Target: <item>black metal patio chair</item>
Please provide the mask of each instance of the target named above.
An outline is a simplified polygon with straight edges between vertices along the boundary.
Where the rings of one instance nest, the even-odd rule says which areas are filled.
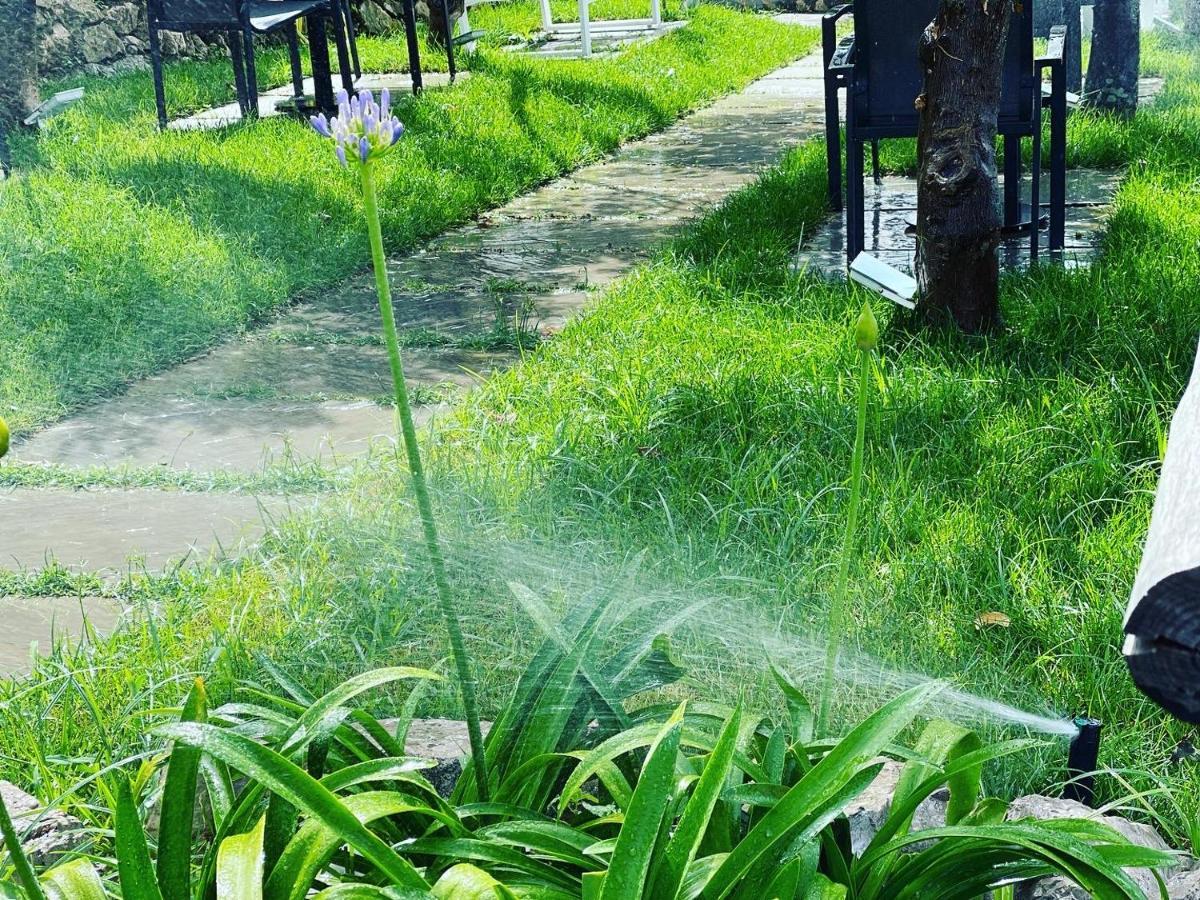
[[[296,23],[303,18],[321,17],[332,22],[343,84],[348,91],[353,91],[353,72],[358,70],[358,55],[348,0],[148,0],[147,9],[149,39],[159,125],[165,129],[167,120],[160,33],[164,31],[192,32],[201,31],[221,31],[227,34],[234,73],[238,104],[244,117],[258,113],[254,39],[256,35],[282,31],[287,39],[294,93],[298,99],[303,95],[303,76]]]
[[[865,247],[865,145],[871,143],[876,178],[879,172],[878,145],[881,139],[918,136],[919,115],[914,104],[923,87],[918,55],[919,42],[924,29],[936,16],[939,0],[858,0],[831,10],[823,19],[826,133],[829,169],[829,202],[835,210],[843,209],[841,121],[839,91],[846,89],[845,202],[848,258],[851,262]],[[1036,257],[1039,245],[1042,108],[1051,109],[1050,224],[1049,249],[1060,250],[1065,242],[1065,164],[1066,96],[1062,30],[1057,28],[1047,55],[1034,59],[1033,4],[1027,1],[1015,10],[1006,50],[998,128],[1004,142],[1004,222],[1006,229],[1030,228],[1032,253]],[[1020,195],[1022,169],[1021,140],[1029,136],[1034,144],[1032,176],[1034,204],[1029,221],[1024,221]],[[852,14],[855,33],[839,41],[837,35],[838,21]],[[1042,99],[1042,72],[1050,68],[1053,88],[1049,97]]]

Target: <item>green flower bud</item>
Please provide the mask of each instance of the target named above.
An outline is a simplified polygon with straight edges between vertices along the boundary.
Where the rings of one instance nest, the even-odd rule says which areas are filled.
[[[869,302],[865,302],[856,323],[854,331],[855,342],[858,349],[864,352],[870,351],[878,345],[879,331],[878,323],[874,315]]]
[[[10,439],[10,433],[7,424],[4,419],[0,416],[0,458],[6,455],[9,449]]]

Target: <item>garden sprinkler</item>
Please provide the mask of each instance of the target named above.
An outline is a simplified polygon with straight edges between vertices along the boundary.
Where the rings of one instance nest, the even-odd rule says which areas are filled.
[[[1095,778],[1093,773],[1097,770],[1102,726],[1101,721],[1081,715],[1072,721],[1079,731],[1070,743],[1068,759],[1068,774],[1070,779],[1063,791],[1063,798],[1092,806],[1095,798]]]

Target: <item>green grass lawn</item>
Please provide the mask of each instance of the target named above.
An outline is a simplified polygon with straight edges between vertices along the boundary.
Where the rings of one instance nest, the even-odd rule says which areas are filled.
[[[318,289],[360,268],[368,258],[354,182],[334,164],[328,146],[300,122],[275,118],[206,133],[157,132],[148,74],[89,83],[89,97],[35,141],[19,147],[20,174],[0,189],[0,383],[0,409],[18,434],[203,349],[309,290]],[[397,108],[409,131],[381,185],[386,240],[393,251],[408,246],[570,169],[595,159],[625,140],[662,128],[684,112],[740,86],[809,50],[816,32],[715,8],[701,8],[686,29],[612,59],[586,61],[531,60],[486,49],[471,61],[472,77],[451,89],[403,99]],[[168,74],[169,106],[180,113],[230,99],[229,64],[213,61],[175,66]],[[364,42],[364,57],[370,68],[398,68],[402,55],[400,40]],[[286,79],[283,59],[275,52],[263,66],[264,85]],[[532,16],[535,5],[526,1],[515,12],[492,15]]]
[[[853,426],[854,355],[848,327],[863,298],[856,290],[788,272],[796,241],[824,215],[824,149],[810,144],[703,220],[652,263],[617,284],[552,342],[475,393],[433,449],[454,587],[462,599],[487,709],[497,709],[535,638],[508,598],[507,581],[523,580],[560,608],[580,591],[611,590],[632,606],[658,596],[687,607],[696,597],[716,598],[711,614],[686,618],[678,652],[693,670],[690,692],[758,691],[760,640],[801,676],[823,621],[840,540]],[[1167,423],[1188,374],[1200,321],[1200,70],[1194,57],[1162,47],[1171,78],[1158,103],[1127,123],[1077,115],[1072,124],[1075,159],[1128,164],[1101,258],[1091,270],[1071,273],[1051,266],[1003,281],[1004,334],[976,339],[925,330],[879,306],[885,324],[869,427],[861,558],[853,572],[854,643],[896,677],[866,670],[842,692],[842,710],[857,708],[862,694],[917,674],[950,678],[963,689],[1037,713],[1066,716],[1085,710],[1108,721],[1104,757],[1143,790],[1164,783],[1172,794],[1152,800],[1177,841],[1196,829],[1200,786],[1194,768],[1169,762],[1172,749],[1192,731],[1172,723],[1132,687],[1119,654],[1122,613],[1147,525]],[[260,675],[259,654],[268,655],[314,691],[373,665],[440,663],[447,651],[395,466],[382,458],[363,467],[356,482],[314,516],[287,522],[260,555],[224,569],[131,583],[122,592],[145,615],[96,650],[53,656],[32,678],[0,687],[0,777],[18,777],[46,795],[141,750],[142,710],[177,703],[192,672],[208,674],[216,697]],[[994,786],[1007,792],[1049,788],[1062,774],[1061,742],[1030,768],[1002,770]],[[974,619],[987,611],[1007,614],[1011,628],[977,630]],[[94,587],[53,574],[26,591]],[[428,712],[455,714],[452,686],[431,697]],[[1104,780],[1106,797],[1125,794],[1119,782]]]

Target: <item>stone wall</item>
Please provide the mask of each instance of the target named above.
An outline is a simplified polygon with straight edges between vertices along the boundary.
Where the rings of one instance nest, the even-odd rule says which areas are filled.
[[[81,71],[90,74],[107,74],[147,67],[148,61],[148,38],[144,0],[37,0],[38,33],[41,42],[39,61],[40,72],[43,77]],[[167,32],[163,34],[163,50],[167,57],[204,56],[212,52],[212,44],[195,35],[182,35]]]

